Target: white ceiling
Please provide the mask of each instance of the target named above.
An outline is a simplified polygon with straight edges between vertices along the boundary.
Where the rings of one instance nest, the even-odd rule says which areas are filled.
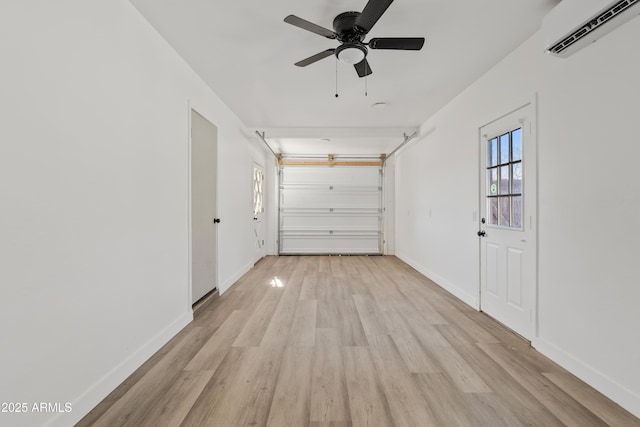
[[[373,154],[388,153],[403,141],[403,134],[408,134],[539,29],[543,16],[560,0],[395,0],[367,37],[427,37],[422,51],[371,50],[367,55],[373,74],[366,79],[358,78],[353,66],[338,62],[338,98],[336,98],[336,59],[332,56],[304,68],[296,67],[294,63],[321,51],[338,46],[338,42],[303,30],[283,22],[285,16],[293,14],[329,29],[335,16],[344,11],[362,11],[367,0],[272,0],[268,2],[256,0],[131,0],[145,17],[247,126],[263,132],[275,151],[299,154]],[[387,102],[387,107],[380,109],[370,107],[377,102]]]

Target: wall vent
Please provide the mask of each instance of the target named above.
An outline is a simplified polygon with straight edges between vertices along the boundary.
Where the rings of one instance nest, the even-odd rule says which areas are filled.
[[[567,57],[611,31],[637,15],[640,10],[640,0],[564,0],[545,17],[543,27],[547,35],[547,52],[556,56]]]

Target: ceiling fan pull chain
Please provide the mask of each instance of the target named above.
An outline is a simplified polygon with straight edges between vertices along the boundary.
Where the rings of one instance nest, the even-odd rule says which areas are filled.
[[[336,66],[335,80],[336,82],[336,90],[335,97],[337,98],[339,97],[338,92],[338,59],[336,56],[336,62],[335,60]]]
[[[368,64],[365,60],[365,97],[368,96],[368,74],[367,72]]]

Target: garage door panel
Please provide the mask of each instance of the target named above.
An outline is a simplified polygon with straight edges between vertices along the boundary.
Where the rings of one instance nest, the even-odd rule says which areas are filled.
[[[302,185],[306,184],[313,185],[350,185],[354,186],[367,185],[378,182],[380,167],[334,167],[290,166],[292,167],[282,167],[281,184],[289,184]]]
[[[280,253],[285,254],[323,253],[334,254],[381,254],[382,182],[381,168],[377,167],[334,167],[284,166],[280,172]]]
[[[293,190],[286,188],[282,188],[281,205],[284,205],[288,208],[304,208],[310,206],[322,209],[354,208],[358,209],[367,208],[377,208],[379,204],[379,191],[371,192],[338,192],[303,190]]]
[[[342,208],[323,208],[287,207],[287,216],[320,216],[324,215],[329,216],[358,217],[362,217],[371,216],[376,218],[380,216],[380,208],[376,207],[360,208],[355,207],[353,208],[348,207]]]
[[[282,217],[281,226],[282,231],[297,229],[309,229],[314,230],[318,229],[329,230],[336,230],[340,229],[353,230],[362,229],[378,231],[379,214],[377,212],[375,215],[365,216],[358,216],[320,215],[303,216],[289,215]],[[309,223],[312,219],[312,224]]]
[[[368,236],[364,235],[341,235],[337,234],[331,235],[308,235],[310,234],[297,235],[293,234],[286,237],[283,241],[282,253],[291,254],[325,254],[329,253],[340,254],[374,254],[379,252],[379,244],[377,235]]]

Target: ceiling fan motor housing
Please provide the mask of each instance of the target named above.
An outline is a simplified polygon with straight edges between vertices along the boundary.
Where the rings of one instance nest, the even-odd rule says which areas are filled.
[[[343,43],[356,42],[360,43],[365,35],[365,31],[356,26],[356,19],[360,16],[360,12],[351,11],[349,12],[345,12],[337,15],[333,22],[333,27],[339,41]]]

